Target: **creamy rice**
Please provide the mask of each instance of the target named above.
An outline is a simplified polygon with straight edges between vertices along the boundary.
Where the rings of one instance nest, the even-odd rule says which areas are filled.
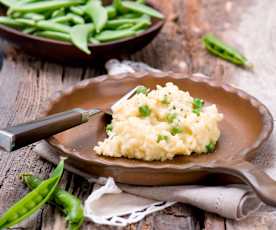
[[[94,148],[97,154],[114,157],[123,157],[140,159],[148,161],[157,160],[163,161],[172,158],[177,155],[190,155],[194,153],[202,154],[212,150],[220,136],[220,131],[217,123],[223,119],[223,115],[218,112],[216,105],[204,106],[198,109],[196,102],[202,102],[198,99],[194,99],[188,92],[180,91],[177,86],[172,83],[167,83],[164,87],[158,86],[156,90],[153,90],[146,94],[140,93],[135,95],[114,109],[112,123],[109,127],[108,136],[103,142],[99,142]]]

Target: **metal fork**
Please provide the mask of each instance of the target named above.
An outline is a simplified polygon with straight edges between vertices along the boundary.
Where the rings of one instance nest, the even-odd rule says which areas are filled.
[[[10,152],[33,143],[51,136],[58,133],[79,125],[88,122],[90,118],[97,114],[102,113],[112,116],[112,112],[117,106],[125,101],[134,95],[136,90],[140,86],[137,86],[126,94],[112,105],[109,110],[94,109],[84,110],[86,109],[77,108],[59,113],[54,114],[49,116],[37,119],[29,122],[23,123],[10,127],[0,130],[0,147]]]

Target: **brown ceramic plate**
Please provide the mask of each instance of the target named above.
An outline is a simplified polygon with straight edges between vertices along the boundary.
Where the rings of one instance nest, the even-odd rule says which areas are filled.
[[[167,82],[174,82],[181,90],[189,91],[192,96],[204,99],[206,103],[215,103],[220,111],[224,114],[224,118],[220,125],[222,134],[214,153],[188,156],[178,156],[173,160],[148,162],[123,158],[102,157],[95,154],[92,147],[99,141],[105,138],[105,128],[106,122],[103,116],[99,116],[92,119],[87,123],[58,134],[47,140],[51,145],[60,150],[61,154],[69,157],[68,162],[86,172],[94,175],[114,177],[116,181],[130,184],[147,185],[168,185],[188,183],[197,183],[211,173],[218,172],[237,176],[252,186],[264,201],[276,205],[276,196],[273,200],[270,194],[276,194],[276,187],[273,180],[262,171],[246,161],[252,157],[260,146],[270,136],[273,126],[273,120],[271,114],[263,104],[253,97],[240,90],[234,88],[228,85],[222,85],[206,79],[184,76],[180,74],[167,73],[157,74],[137,74],[132,75],[104,76],[84,81],[71,88],[60,92],[50,100],[45,115],[51,114],[78,107],[86,109],[96,107],[106,109],[128,91],[138,85],[144,85],[152,89],[158,84],[163,85]]]
[[[49,39],[23,33],[23,32],[1,25],[0,26],[0,36],[5,38],[12,42],[17,46],[26,52],[32,55],[52,61],[55,61],[63,63],[68,63],[76,65],[88,63],[92,61],[99,60],[105,60],[116,57],[121,57],[125,55],[128,55],[140,50],[150,43],[154,38],[160,31],[164,24],[164,20],[153,19],[152,25],[145,31],[139,35],[116,41],[97,45],[89,45],[89,49],[91,50],[91,55],[88,55],[81,51],[70,43]],[[159,11],[161,10],[154,4],[148,4]],[[109,0],[103,2],[107,3],[113,2]],[[3,6],[1,11],[3,12]]]

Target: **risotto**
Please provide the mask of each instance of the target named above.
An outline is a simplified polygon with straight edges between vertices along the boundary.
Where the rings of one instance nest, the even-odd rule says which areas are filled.
[[[181,90],[172,83],[166,83],[165,87],[159,86],[154,90],[150,91],[146,88],[142,86],[138,88],[134,96],[117,106],[113,112],[113,120],[106,128],[108,136],[104,141],[100,142],[94,148],[97,154],[106,156],[134,158],[148,161],[173,159],[175,155],[190,155],[193,153],[201,154],[213,151],[220,136],[220,132],[218,124],[223,118],[222,114],[218,112],[216,105],[204,106],[204,100],[191,97],[189,93]]]

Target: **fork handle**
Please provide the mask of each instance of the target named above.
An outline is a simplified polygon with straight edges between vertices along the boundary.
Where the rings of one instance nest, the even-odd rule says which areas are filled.
[[[20,124],[0,130],[0,146],[7,151],[12,151],[17,149],[28,145],[35,142],[49,137],[53,135],[81,124],[87,122],[93,110],[86,110],[77,108],[71,110],[55,114],[45,117],[40,118],[29,122]],[[95,113],[99,112],[95,109]]]

